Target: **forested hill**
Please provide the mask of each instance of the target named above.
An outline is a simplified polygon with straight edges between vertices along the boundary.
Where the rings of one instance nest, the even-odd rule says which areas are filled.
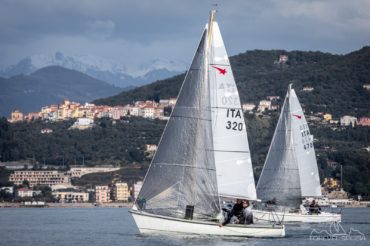
[[[305,106],[307,110],[316,112],[321,111],[332,113],[336,117],[348,114],[358,116],[369,116],[370,100],[370,93],[363,88],[363,84],[370,84],[370,45],[359,50],[345,55],[336,55],[320,52],[314,52],[274,50],[268,51],[259,50],[249,51],[229,58],[230,59],[235,78],[239,91],[242,103],[249,102],[257,102],[269,95],[285,96],[288,84],[292,83],[301,101]],[[106,98],[93,101],[97,104],[118,105],[130,103],[137,100],[158,100],[163,98],[176,97],[184,77],[184,74],[163,80]],[[277,63],[281,54],[287,55],[289,59],[285,64]],[[303,92],[302,87],[310,86],[315,89],[311,92]]]

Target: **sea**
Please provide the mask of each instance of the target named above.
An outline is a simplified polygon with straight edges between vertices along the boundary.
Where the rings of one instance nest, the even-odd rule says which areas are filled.
[[[234,246],[245,245],[251,246],[260,245],[278,246],[283,245],[313,245],[317,246],[326,245],[352,245],[357,246],[370,245],[370,208],[345,208],[342,212],[342,223],[335,226],[328,224],[314,224],[286,225],[286,238],[269,238],[265,239],[251,238],[235,238],[208,236],[187,236],[179,234],[157,235],[144,235],[140,234],[127,208],[0,208],[0,246],[65,246],[69,245],[78,246],[106,246],[141,245],[145,246],[160,245],[230,245]]]

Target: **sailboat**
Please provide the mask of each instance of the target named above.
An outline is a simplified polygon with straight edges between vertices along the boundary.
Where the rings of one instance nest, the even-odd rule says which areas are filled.
[[[246,225],[234,224],[220,227],[221,203],[221,197],[255,199],[256,195],[244,121],[239,97],[227,55],[217,22],[214,21],[215,11],[211,11],[209,23],[205,28],[191,65],[182,84],[175,106],[161,138],[157,151],[151,163],[136,201],[130,211],[141,233],[181,233],[206,235],[253,237],[285,237],[285,226],[272,224],[263,225]]]
[[[309,128],[295,91],[290,83],[287,93],[268,154],[260,177],[257,186],[257,196],[264,202],[277,205],[268,207],[273,208],[274,212],[259,210],[252,210],[256,220],[277,220],[287,222],[306,222],[310,223],[331,222],[339,222],[342,215],[324,212],[316,214],[311,214],[302,205],[302,199],[307,198],[319,198],[322,196],[318,169],[313,142],[313,135],[310,134]]]

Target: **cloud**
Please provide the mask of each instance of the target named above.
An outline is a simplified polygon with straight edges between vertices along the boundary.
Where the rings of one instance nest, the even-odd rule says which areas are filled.
[[[190,0],[186,1],[166,0],[161,1],[143,0],[139,1],[119,0],[62,0],[34,0],[30,1],[14,0],[0,0],[0,64],[10,64],[26,56],[38,53],[51,53],[58,51],[74,54],[95,55],[121,62],[130,61],[143,64],[149,60],[163,57],[188,61],[191,59],[205,23],[208,19],[208,13],[213,1],[202,1]],[[257,1],[232,0],[219,3],[217,16],[227,49],[231,55],[253,49],[285,49],[320,50],[328,52],[341,53],[349,52],[369,44],[370,36],[370,2],[366,0],[349,1],[345,0],[261,0]]]

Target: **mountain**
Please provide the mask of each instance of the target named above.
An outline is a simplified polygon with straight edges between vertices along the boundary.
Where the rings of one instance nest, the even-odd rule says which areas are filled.
[[[62,102],[65,98],[82,103],[91,101],[97,98],[110,96],[122,91],[122,89],[111,85],[105,82],[93,78],[80,72],[56,66],[50,66],[38,70],[29,75],[19,75],[6,79],[0,77],[0,115],[9,116],[12,110],[18,109],[23,112],[40,111],[41,107],[47,105],[54,104]]]
[[[307,111],[331,113],[336,117],[346,114],[361,116],[369,115],[370,101],[370,93],[363,88],[363,84],[370,84],[370,45],[357,51],[344,55],[336,55],[322,52],[273,50],[268,51],[258,50],[248,51],[230,58],[232,67],[242,103],[251,102],[257,103],[270,95],[277,95],[283,98],[286,92],[289,83],[293,83],[293,87],[297,92],[301,102]],[[162,98],[177,97],[185,73],[177,76],[150,84],[107,98],[96,100],[95,104],[122,105],[137,100],[158,100]],[[281,54],[287,55],[289,60],[285,63],[278,63]],[[315,88],[312,92],[306,92],[301,89],[307,86]]]
[[[7,78],[23,74],[28,75],[39,69],[49,66],[58,66],[82,72],[92,77],[122,88],[132,86],[136,87],[142,85],[161,79],[167,78],[176,75],[185,70],[185,64],[179,61],[161,60],[157,59],[151,61],[146,64],[141,65],[137,68],[132,68],[128,69],[124,64],[92,56],[73,56],[65,55],[61,52],[57,52],[52,55],[36,55],[27,57],[23,59],[16,64],[0,69],[0,76]]]

